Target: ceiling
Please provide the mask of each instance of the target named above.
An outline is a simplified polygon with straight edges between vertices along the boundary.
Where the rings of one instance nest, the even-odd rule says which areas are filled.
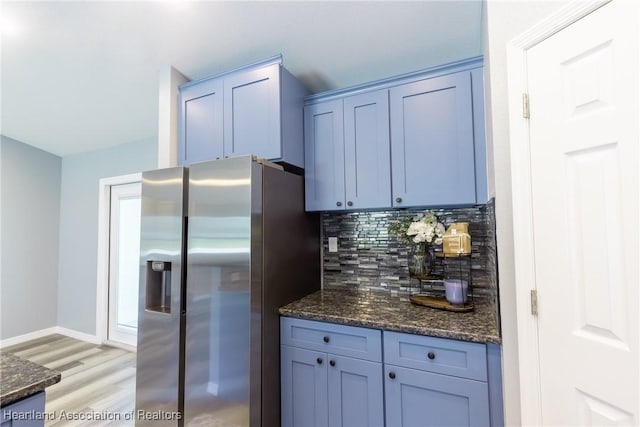
[[[192,80],[229,70],[279,53],[283,54],[285,67],[313,92],[345,87],[482,54],[481,30],[482,0],[456,1],[312,1],[278,2],[267,1],[197,2],[174,1],[112,2],[85,1],[81,2],[14,2],[2,0],[0,4],[1,58],[1,134],[61,156],[157,137],[158,103],[158,71],[170,64]]]

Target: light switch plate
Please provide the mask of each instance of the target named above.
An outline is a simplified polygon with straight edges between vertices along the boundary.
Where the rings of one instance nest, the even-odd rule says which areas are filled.
[[[338,252],[338,241],[337,237],[329,237],[328,240],[328,249],[330,253],[333,253]]]

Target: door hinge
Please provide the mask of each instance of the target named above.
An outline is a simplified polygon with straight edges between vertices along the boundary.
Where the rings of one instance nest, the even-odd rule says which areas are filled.
[[[531,303],[531,314],[535,316],[539,315],[538,314],[538,303],[537,290],[533,289],[530,291]]]
[[[527,119],[531,117],[530,116],[529,96],[527,93],[523,93],[522,96],[523,117]]]

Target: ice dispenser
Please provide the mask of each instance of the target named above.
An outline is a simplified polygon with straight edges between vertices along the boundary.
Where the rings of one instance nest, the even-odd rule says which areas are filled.
[[[147,261],[146,290],[146,297],[145,310],[163,313],[171,314],[171,262],[159,261]]]

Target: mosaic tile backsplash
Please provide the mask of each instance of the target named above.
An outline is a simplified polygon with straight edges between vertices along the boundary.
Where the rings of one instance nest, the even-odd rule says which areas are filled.
[[[412,249],[388,232],[389,223],[408,217],[413,218],[419,213],[425,213],[426,209],[408,209],[404,210],[369,211],[336,213],[332,212],[323,213],[321,221],[323,248],[323,288],[345,288],[388,292],[394,295],[407,295],[420,292],[426,286],[435,292],[443,291],[439,283],[422,283],[410,277],[408,267]],[[494,200],[487,204],[464,208],[437,209],[433,210],[438,218],[446,227],[455,222],[468,222],[472,245],[471,257],[466,259],[466,266],[470,265],[473,298],[488,299],[495,304],[497,313],[497,258],[496,254]],[[433,268],[433,274],[443,274],[445,267],[443,263],[456,263],[457,260],[436,258]],[[338,252],[330,253],[328,249],[328,237],[338,237]],[[448,264],[447,268],[451,271],[452,264]]]

